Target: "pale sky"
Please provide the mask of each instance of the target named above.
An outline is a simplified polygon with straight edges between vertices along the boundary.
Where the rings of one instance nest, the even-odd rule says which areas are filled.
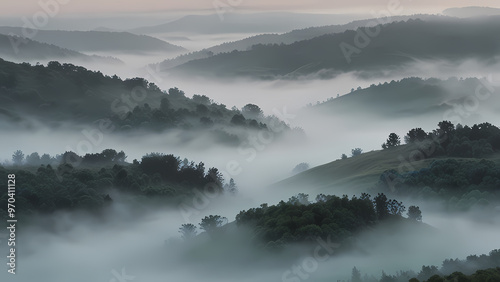
[[[323,12],[347,12],[368,13],[373,10],[386,10],[390,2],[400,2],[406,13],[426,12],[437,13],[448,7],[481,6],[500,7],[500,1],[494,0],[473,1],[469,0],[351,0],[347,1],[333,0],[186,0],[182,1],[160,0],[1,0],[0,16],[14,17],[19,16],[31,16],[42,9],[39,3],[66,3],[59,5],[57,15],[70,16],[77,14],[89,14],[96,16],[100,14],[145,12],[176,11],[215,11],[216,3],[223,3],[234,7],[234,11],[263,10],[278,10]]]

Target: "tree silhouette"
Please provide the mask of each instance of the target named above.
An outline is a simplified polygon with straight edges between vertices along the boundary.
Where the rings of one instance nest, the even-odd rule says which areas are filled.
[[[211,215],[209,216],[205,216],[202,220],[200,224],[199,224],[201,229],[208,233],[211,233],[215,231],[220,227],[226,222],[227,222],[227,218],[223,217],[219,215]]]
[[[180,234],[181,232],[181,236],[184,240],[188,240],[194,238],[197,234],[195,225],[188,223],[190,224],[182,224],[182,225],[179,229]]]
[[[12,156],[12,160],[15,166],[16,165],[21,165],[23,162],[25,156],[23,152],[21,150],[16,150]]]
[[[245,118],[242,114],[235,114],[232,118],[230,122],[235,125],[240,126],[244,126],[245,124],[246,119]]]
[[[361,155],[361,154],[363,150],[360,148],[354,148],[356,149],[352,149],[351,152],[352,157],[354,157],[360,155]]]
[[[379,194],[374,198],[375,207],[377,215],[379,219],[383,219],[387,217],[389,215],[388,204],[388,200],[385,194],[381,193],[377,193]]]
[[[245,117],[250,118],[252,119],[261,117],[263,113],[263,112],[260,108],[260,107],[254,104],[247,104],[242,108],[242,112]]]
[[[382,146],[383,150],[384,149],[395,147],[400,145],[401,141],[400,142],[400,137],[395,133],[390,133],[388,138],[386,141]]]
[[[414,219],[412,220],[421,221],[422,219],[422,214],[418,206],[410,206],[407,213],[409,219]]]
[[[426,132],[421,128],[413,128],[415,129],[411,129],[404,138],[405,143],[409,144],[410,143],[420,142],[424,141],[427,137],[428,136]]]
[[[229,182],[230,183],[225,186],[227,187],[225,187],[228,192],[232,194],[236,194],[238,190],[237,186],[233,178],[231,178]]]
[[[362,280],[360,271],[355,267],[353,267],[352,271],[351,282],[361,282],[364,280]]]

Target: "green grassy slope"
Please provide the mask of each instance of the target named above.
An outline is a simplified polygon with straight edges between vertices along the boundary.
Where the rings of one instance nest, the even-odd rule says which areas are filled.
[[[408,160],[414,151],[419,149],[413,146],[403,145],[398,147],[385,150],[367,152],[355,157],[351,157],[344,160],[338,160],[322,165],[313,168],[291,177],[283,180],[271,186],[273,189],[287,190],[292,194],[300,192],[312,194],[318,193],[331,194],[337,194],[345,193],[349,195],[362,193],[377,183],[381,174],[386,170],[393,169],[404,172],[411,170],[418,170],[428,166],[435,160],[439,159],[443,160],[449,158],[428,158],[418,161],[409,162]],[[500,164],[500,153],[497,153],[487,158]],[[466,159],[469,160],[475,160],[480,161],[480,159]]]

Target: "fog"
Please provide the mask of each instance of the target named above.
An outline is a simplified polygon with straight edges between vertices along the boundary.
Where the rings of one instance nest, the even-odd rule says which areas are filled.
[[[206,95],[215,102],[240,109],[247,104],[257,104],[267,116],[275,115],[293,128],[298,127],[305,131],[302,137],[289,133],[248,131],[248,136],[235,145],[223,144],[205,130],[191,132],[180,128],[158,132],[140,130],[101,132],[94,126],[64,120],[55,122],[57,127],[26,114],[22,123],[11,122],[0,115],[0,165],[12,170],[12,153],[21,149],[26,155],[35,152],[54,156],[70,150],[82,156],[89,153],[97,153],[109,148],[126,153],[128,164],[152,152],[170,154],[219,169],[227,183],[233,177],[238,187],[238,193],[206,198],[200,203],[198,198],[185,198],[183,203],[196,207],[187,211],[180,205],[158,199],[128,194],[116,188],[104,187],[101,192],[108,193],[114,201],[102,211],[60,211],[50,214],[36,214],[18,221],[17,275],[12,276],[5,271],[0,272],[2,281],[62,281],[122,281],[125,274],[137,281],[229,281],[333,281],[350,279],[353,266],[357,267],[361,272],[379,278],[383,271],[390,275],[402,270],[420,271],[422,265],[440,265],[444,259],[455,258],[463,259],[472,254],[486,254],[497,247],[500,230],[500,204],[494,203],[495,209],[453,213],[444,211],[441,203],[401,198],[406,206],[419,205],[423,214],[423,224],[398,224],[383,222],[349,238],[350,248],[330,251],[322,242],[291,244],[279,251],[273,252],[255,244],[256,235],[247,229],[237,227],[234,219],[240,211],[258,207],[263,203],[271,205],[287,200],[298,192],[308,193],[313,200],[318,193],[353,196],[368,191],[350,184],[337,187],[304,186],[300,184],[277,188],[276,183],[292,176],[292,171],[298,163],[307,163],[311,168],[329,163],[351,153],[351,149],[360,148],[365,152],[380,150],[389,133],[395,132],[402,137],[411,129],[419,127],[430,133],[442,119],[469,126],[482,122],[498,121],[500,76],[498,57],[487,62],[472,59],[456,62],[441,60],[417,60],[396,70],[384,69],[343,73],[327,79],[315,74],[295,79],[259,80],[248,78],[219,79],[204,77],[170,75],[167,71],[144,69],[148,65],[173,57],[177,54],[100,52],[85,54],[116,57],[125,63],[114,66],[100,62],[73,62],[108,75],[116,74],[122,78],[144,77],[164,90],[178,86],[187,96]],[[437,86],[441,92],[432,97],[423,94],[407,99],[389,99],[376,102],[363,98],[381,94],[368,87],[401,80],[409,77],[436,78],[444,80]],[[193,51],[256,34],[240,32],[209,35],[199,34],[154,34],[159,38]],[[197,225],[207,215],[221,215],[229,220],[220,234],[201,234],[191,241],[182,241],[178,227],[188,222]],[[490,95],[464,88],[461,82],[467,78],[478,78],[477,86],[487,90]],[[142,21],[140,26],[129,22],[121,27],[128,29],[162,23],[159,16]],[[114,22],[101,19],[92,25],[119,26],[125,18],[116,18]],[[296,266],[310,269],[304,277],[286,274]],[[327,259],[310,261],[318,245]],[[9,253],[6,245],[3,229],[0,233],[0,253]],[[75,20],[73,28],[84,24]],[[64,23],[63,18],[49,27]]]
[[[19,230],[18,249],[19,265],[18,274],[14,277],[1,273],[2,280],[9,277],[10,281],[31,281],[43,275],[45,281],[111,281],[114,277],[113,271],[120,273],[125,269],[125,273],[143,281],[165,281],[165,276],[170,281],[280,281],[284,272],[296,265],[301,265],[318,244],[307,246],[292,246],[280,253],[271,253],[251,247],[251,236],[242,229],[236,239],[210,242],[210,247],[204,245],[207,238],[203,236],[190,244],[183,243],[165,244],[166,239],[179,238],[177,230],[186,220],[179,209],[173,209],[147,206],[132,202],[115,193],[113,205],[100,218],[84,213],[59,213],[49,216],[37,216]],[[464,258],[469,255],[486,253],[498,247],[499,226],[469,220],[466,215],[430,214],[424,209],[424,222],[431,225],[426,228],[381,226],[357,236],[354,251],[335,253],[309,273],[311,281],[330,281],[334,279],[349,279],[354,265],[364,273],[380,277],[382,269],[390,275],[400,270],[413,270],[418,272],[422,265],[439,265],[446,258]],[[253,201],[248,201],[244,193],[234,198],[217,198],[212,200],[206,209],[200,210],[199,214],[187,218],[196,225],[205,214],[220,214],[232,221],[236,213],[253,206],[260,201],[267,201],[270,195],[253,195]],[[5,243],[0,250],[5,253]]]
[[[342,95],[349,95],[351,88],[365,88],[371,85],[398,80],[411,76],[445,78],[454,77],[485,77],[488,84],[497,89],[500,85],[500,76],[494,66],[488,67],[469,60],[458,68],[444,65],[440,67],[423,62],[408,68],[408,72],[396,75],[364,79],[353,73],[342,74],[332,79],[312,79],[261,81],[238,79],[231,81],[221,81],[198,78],[158,77],[149,79],[163,89],[177,87],[190,96],[196,94],[208,96],[216,102],[225,104],[229,108],[235,106],[240,109],[248,103],[257,104],[266,115],[275,115],[284,120],[292,127],[301,127],[306,135],[305,140],[285,140],[270,136],[260,140],[257,145],[249,144],[248,140],[241,140],[239,146],[226,146],[201,135],[186,143],[181,131],[165,133],[149,133],[146,139],[141,132],[123,134],[105,133],[101,142],[78,152],[79,143],[88,139],[81,131],[86,130],[96,134],[97,127],[68,124],[57,129],[50,128],[46,125],[34,121],[31,130],[9,126],[9,134],[0,134],[0,143],[4,145],[0,154],[0,161],[10,160],[13,151],[20,149],[27,154],[32,152],[47,153],[54,155],[69,151],[75,151],[81,155],[100,152],[108,148],[126,151],[129,162],[151,152],[170,153],[225,170],[229,161],[238,161],[243,172],[230,176],[241,183],[246,183],[250,187],[263,187],[290,176],[291,171],[298,163],[307,162],[311,167],[334,161],[344,153],[349,155],[352,148],[360,147],[366,152],[378,149],[392,131],[403,137],[411,128],[420,127],[427,131],[435,129],[439,121],[455,118],[452,122],[470,126],[475,123],[490,122],[498,118],[497,95],[492,95],[485,100],[479,100],[477,106],[472,108],[465,115],[458,112],[450,114],[445,110],[430,112],[426,108],[432,108],[434,102],[422,100],[425,108],[415,110],[412,115],[390,116],[383,113],[398,104],[387,103],[387,108],[378,108],[371,104],[356,104],[357,110],[341,112],[304,107],[308,104],[314,104]],[[460,104],[459,97],[473,97],[474,93],[461,93],[449,88],[449,94],[439,103]],[[126,72],[134,73],[134,68],[121,68]],[[268,171],[267,166],[273,167],[273,171]],[[13,138],[19,141],[10,142]]]

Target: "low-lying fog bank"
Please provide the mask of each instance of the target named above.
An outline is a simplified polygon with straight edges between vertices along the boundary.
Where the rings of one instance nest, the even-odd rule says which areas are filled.
[[[78,212],[70,214],[63,212],[48,216],[38,216],[31,222],[19,222],[17,244],[17,273],[14,277],[2,272],[0,277],[16,281],[32,281],[41,277],[48,281],[121,281],[114,275],[131,275],[138,281],[243,281],[328,281],[350,278],[351,269],[355,266],[363,273],[380,277],[382,269],[388,274],[394,274],[400,270],[413,270],[418,272],[422,265],[439,265],[446,258],[464,258],[471,254],[483,254],[499,247],[497,237],[500,231],[500,226],[469,221],[464,215],[456,216],[424,213],[424,221],[432,227],[420,228],[409,226],[395,228],[389,224],[383,224],[358,236],[354,244],[354,250],[337,256],[334,249],[329,256],[328,247],[320,244],[299,248],[291,246],[276,254],[258,250],[251,245],[251,236],[243,231],[233,242],[215,242],[203,247],[179,243],[165,244],[166,240],[180,237],[178,230],[181,224],[188,223],[178,208],[141,207],[131,208],[135,205],[127,197],[114,193],[114,201],[101,218]],[[215,198],[207,207],[187,220],[197,225],[203,216],[213,214],[224,215],[231,221],[239,211],[255,206],[268,196],[253,194],[251,199],[243,196]],[[316,246],[323,248],[320,253],[324,260],[318,261],[313,259]],[[308,277],[297,280],[299,276],[292,273],[297,266]],[[0,250],[5,254],[7,245],[2,244]]]

